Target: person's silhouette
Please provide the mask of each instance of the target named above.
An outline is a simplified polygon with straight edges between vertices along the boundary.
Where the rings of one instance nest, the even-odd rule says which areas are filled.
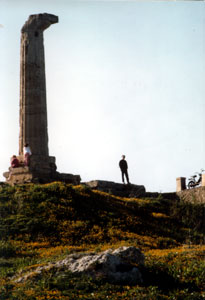
[[[128,185],[130,182],[129,183],[128,169],[128,165],[126,160],[125,159],[125,155],[122,155],[122,158],[119,163],[119,166],[121,170],[122,174],[122,182],[125,183],[124,178],[125,175]]]

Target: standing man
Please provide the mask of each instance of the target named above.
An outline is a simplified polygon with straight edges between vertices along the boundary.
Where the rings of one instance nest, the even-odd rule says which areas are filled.
[[[128,165],[126,160],[125,159],[125,155],[122,155],[122,158],[119,163],[119,166],[121,170],[122,174],[122,182],[125,183],[124,180],[124,175],[125,175],[127,182],[127,184],[130,184],[129,180],[128,171],[127,172],[128,168]]]

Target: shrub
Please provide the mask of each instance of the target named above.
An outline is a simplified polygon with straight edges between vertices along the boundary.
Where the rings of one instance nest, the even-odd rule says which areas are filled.
[[[0,257],[5,258],[14,257],[16,254],[16,250],[14,245],[9,241],[0,241]]]

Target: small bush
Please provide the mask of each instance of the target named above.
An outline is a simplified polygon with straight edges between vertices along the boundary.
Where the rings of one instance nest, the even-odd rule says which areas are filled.
[[[16,256],[16,250],[14,245],[9,241],[0,241],[0,257],[3,258],[8,258]]]

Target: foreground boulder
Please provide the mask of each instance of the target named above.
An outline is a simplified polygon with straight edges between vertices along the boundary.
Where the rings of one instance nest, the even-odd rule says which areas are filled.
[[[39,276],[44,270],[48,271],[52,269],[56,269],[56,272],[63,271],[70,271],[73,273],[83,273],[93,277],[94,279],[99,277],[111,283],[116,284],[125,284],[134,285],[142,282],[142,277],[138,267],[144,265],[144,256],[138,248],[132,247],[121,247],[115,250],[109,249],[100,253],[90,253],[72,254],[68,256],[63,260],[43,266],[41,266],[23,276],[19,277],[15,281],[16,283],[23,282],[27,280],[32,279]]]

